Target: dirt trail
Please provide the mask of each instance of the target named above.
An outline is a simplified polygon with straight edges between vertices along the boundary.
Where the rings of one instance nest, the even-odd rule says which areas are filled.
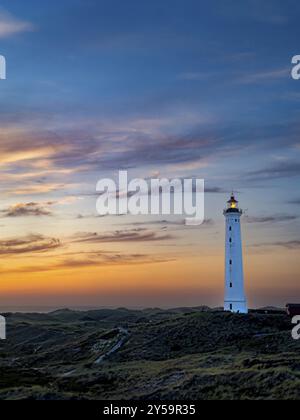
[[[128,330],[125,329],[121,327],[118,329],[121,336],[118,342],[107,352],[103,355],[100,356],[95,362],[95,364],[99,364],[107,357],[108,357],[120,349],[124,344],[129,334]]]

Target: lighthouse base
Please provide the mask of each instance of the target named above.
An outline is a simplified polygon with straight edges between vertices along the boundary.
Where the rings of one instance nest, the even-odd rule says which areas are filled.
[[[244,299],[244,301],[225,301],[224,306],[224,311],[229,311],[233,313],[235,313],[248,314],[248,310],[247,303]]]

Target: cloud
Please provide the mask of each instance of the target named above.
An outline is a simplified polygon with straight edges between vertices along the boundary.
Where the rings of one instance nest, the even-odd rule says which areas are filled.
[[[208,163],[226,155],[235,154],[250,147],[254,149],[277,148],[292,146],[299,143],[299,123],[265,124],[254,127],[241,124],[228,124],[222,127],[209,124],[191,127],[188,134],[175,135],[165,134],[163,127],[153,130],[149,129],[146,121],[144,127],[137,122],[137,128],[133,129],[129,126],[120,127],[118,131],[112,127],[108,133],[97,129],[92,133],[86,133],[82,139],[71,135],[72,140],[69,144],[70,150],[67,154],[58,150],[55,156],[51,158],[57,168],[79,167],[83,165],[91,170],[96,170],[100,167],[104,170],[129,169],[155,165],[156,169],[162,165],[176,165],[183,168],[187,166],[192,170],[195,164],[199,169],[207,167]]]
[[[37,217],[44,216],[49,216],[53,213],[49,210],[48,206],[53,204],[48,202],[46,207],[45,205],[39,203],[33,202],[29,202],[31,203],[20,203],[13,205],[8,208],[1,211],[0,213],[2,213],[3,217],[20,217],[33,216]]]
[[[9,13],[3,10],[0,10],[0,39],[2,39],[10,37],[20,33],[33,31],[34,30],[34,26],[29,22],[18,19]]]
[[[224,16],[230,19],[238,20],[240,22],[244,20],[248,20],[263,24],[276,25],[284,25],[288,23],[289,17],[287,13],[283,3],[272,0],[264,0],[263,2],[259,0],[245,0],[241,3],[238,3],[234,0],[227,0],[226,3],[221,2],[223,6],[219,6],[219,12]]]
[[[256,126],[235,123],[220,125],[204,122],[189,129],[189,134],[168,134],[168,126],[164,127],[164,121],[140,120],[108,122],[109,121],[97,122],[92,117],[90,125],[79,119],[75,123],[75,127],[70,128],[68,119],[60,127],[57,122],[52,126],[40,116],[34,121],[30,120],[16,123],[3,122],[0,134],[0,165],[2,186],[1,191],[8,195],[18,195],[46,194],[62,190],[82,187],[81,182],[87,174],[98,171],[106,172],[114,170],[150,167],[160,169],[164,165],[193,168],[195,161],[202,174],[207,165],[235,154],[238,155],[249,149],[256,153],[262,150],[277,149],[294,146],[299,143],[299,134],[300,128],[298,123],[260,124]],[[207,193],[226,193],[224,189],[212,186],[205,189]],[[261,179],[260,171],[248,175],[249,181],[256,178]],[[24,181],[20,187],[20,175]],[[79,179],[79,184],[73,182]],[[267,178],[268,174],[263,175]]]
[[[145,165],[174,164],[197,161],[202,162],[202,154],[211,149],[212,140],[204,135],[198,134],[187,136],[171,136],[161,133],[157,127],[152,128],[153,132],[146,126],[152,122],[142,122],[136,121],[136,128],[132,122],[119,127],[117,125],[109,127],[101,126],[90,127],[85,129],[84,124],[76,130],[51,130],[41,126],[35,122],[31,128],[28,122],[23,125],[3,125],[0,134],[0,167],[9,168],[10,172],[22,169],[22,175],[29,173],[31,177],[41,175],[41,170],[45,177],[48,171],[54,174],[53,170],[96,170],[100,167],[104,170],[140,167]]]
[[[285,161],[283,162],[279,162],[269,167],[247,173],[247,179],[264,180],[268,180],[276,178],[284,178],[295,177],[300,175],[300,162]]]
[[[175,220],[171,220],[163,219],[161,220],[157,220],[141,222],[127,223],[136,226],[141,226],[160,225],[165,226],[169,225],[174,226],[186,226],[185,219]]]
[[[289,79],[291,70],[288,66],[284,68],[274,69],[269,69],[262,71],[258,71],[251,73],[234,74],[234,83],[245,84],[253,84],[271,82],[282,79]],[[178,76],[178,80],[193,81],[207,81],[212,75],[212,73],[191,72],[189,73],[183,73]],[[244,58],[248,56],[244,54]]]
[[[229,153],[242,147],[249,147],[249,142],[264,145],[263,139],[273,145],[280,142],[285,146],[299,143],[299,124],[295,125],[294,130],[292,124],[261,125],[257,127],[243,125],[234,123],[223,126],[207,123],[191,126],[187,135],[168,135],[163,119],[159,122],[145,119],[127,122],[103,123],[97,125],[96,121],[87,128],[84,122],[78,121],[76,131],[59,128],[47,128],[47,122],[26,122],[18,125],[2,124],[0,138],[0,166],[26,165],[26,169],[31,168],[47,175],[47,171],[60,170],[67,171],[71,170],[108,169],[133,168],[147,165],[172,164],[180,164],[187,163],[207,166],[207,158],[214,158],[216,154]]]
[[[71,253],[71,257],[63,258],[59,261],[55,262],[51,260],[50,264],[42,258],[43,263],[40,265],[38,259],[36,265],[28,265],[15,268],[2,269],[2,271],[8,274],[19,273],[27,273],[44,272],[64,270],[73,270],[89,268],[98,268],[117,265],[120,266],[125,265],[135,265],[158,264],[171,262],[175,260],[173,257],[162,257],[153,255],[137,254],[124,254],[101,251],[97,252]]]
[[[69,269],[89,267],[100,267],[112,265],[132,265],[149,264],[164,263],[168,262],[173,261],[173,259],[157,257],[158,256],[149,256],[142,254],[106,254],[100,255],[98,254],[96,258],[92,256],[88,258],[84,259],[80,258],[80,254],[77,259],[67,259],[55,265],[54,264],[54,269]]]
[[[126,223],[128,224],[123,223],[122,225],[141,226],[161,225],[163,228],[169,226],[181,226],[186,228],[190,228],[190,226],[186,225],[186,220],[184,219],[174,220],[162,219],[160,220],[155,220],[142,222]],[[210,226],[214,225],[214,223],[213,219],[206,219],[200,226],[199,224],[199,228],[205,226]],[[193,230],[195,227],[197,226],[193,226]]]
[[[23,217],[30,216],[34,217],[51,216],[54,214],[50,207],[57,206],[64,206],[71,205],[77,202],[81,198],[76,196],[70,196],[66,197],[52,201],[36,202],[20,203],[14,204],[0,211],[0,215],[4,218],[9,217]],[[78,218],[82,218],[79,215]]]
[[[20,188],[20,186],[14,190],[4,190],[5,195],[6,194],[19,196],[36,195],[45,194],[62,190],[67,187],[69,188],[75,185],[71,184],[61,184],[42,182],[38,182],[40,183],[36,183],[26,186],[25,185]]]
[[[220,193],[224,194],[229,192],[229,190],[224,189],[220,187],[206,187],[205,185],[205,193]]]
[[[269,216],[251,217],[247,216],[246,218],[246,222],[255,224],[266,223],[286,222],[297,220],[300,217],[296,215],[272,215],[274,216]]]
[[[36,234],[32,234],[25,237],[9,239],[0,241],[0,255],[15,255],[37,253],[42,253],[57,249],[61,247],[62,245],[58,239],[46,237],[42,235]]]
[[[30,169],[29,175],[33,176],[35,171],[41,175],[58,168],[55,164],[55,160],[63,156],[72,158],[83,151],[83,146],[76,145],[76,142],[70,132],[70,137],[61,133],[60,135],[54,131],[47,128],[46,123],[42,118],[31,122],[29,116],[27,120],[18,121],[14,123],[3,121],[1,122],[0,143],[0,167],[5,168],[19,168],[25,166],[25,168]],[[68,173],[69,168],[61,167],[60,169]],[[87,153],[90,148],[87,147]]]
[[[300,249],[300,240],[291,240],[289,241],[277,241],[270,243],[266,243],[256,244],[252,246],[256,248],[263,247],[279,247],[284,248],[290,250],[296,250]]]
[[[236,80],[237,83],[246,84],[253,84],[271,82],[277,80],[284,79],[288,80],[290,76],[290,68],[282,68],[280,69],[276,69],[263,71],[249,74],[245,74],[240,77],[237,77]]]
[[[272,245],[276,246],[283,247],[285,248],[294,250],[295,249],[300,249],[300,240],[293,240],[291,241],[286,241],[276,242]]]
[[[300,205],[300,198],[298,199],[296,199],[288,201],[289,205],[290,204]]]
[[[124,230],[116,231],[109,233],[105,234],[91,233],[80,233],[74,236],[74,242],[79,243],[109,243],[132,242],[154,242],[174,239],[172,235],[166,234],[159,234],[155,232],[144,229],[135,229],[131,230]]]

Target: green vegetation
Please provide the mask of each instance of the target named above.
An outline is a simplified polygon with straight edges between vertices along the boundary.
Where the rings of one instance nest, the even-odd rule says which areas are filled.
[[[57,311],[50,314],[6,314],[8,323],[8,340],[0,342],[0,399],[138,399],[300,399],[300,342],[292,339],[290,319],[284,314],[270,315],[259,314],[237,315],[210,310],[205,308],[166,310],[152,309],[141,311],[132,311],[124,309],[75,312],[67,310]]]

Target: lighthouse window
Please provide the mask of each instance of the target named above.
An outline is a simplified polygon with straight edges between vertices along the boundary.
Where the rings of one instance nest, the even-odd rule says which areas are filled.
[[[230,260],[230,265],[232,265],[232,260]]]
[[[233,286],[232,282],[231,284],[230,282],[230,288],[234,287]]]
[[[232,243],[232,238],[231,239],[230,237],[229,242]]]
[[[234,309],[233,308],[233,305],[231,303],[230,305],[230,310]]]
[[[231,228],[230,226],[229,231],[232,231],[232,227]]]

